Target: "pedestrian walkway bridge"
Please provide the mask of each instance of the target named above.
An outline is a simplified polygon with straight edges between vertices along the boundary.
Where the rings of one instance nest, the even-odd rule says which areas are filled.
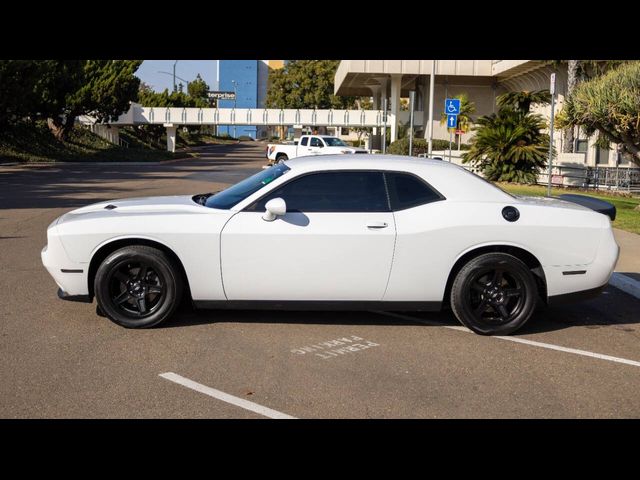
[[[300,125],[307,126],[348,127],[381,127],[392,124],[393,116],[389,114],[385,117],[382,110],[344,110],[322,109],[256,109],[234,108],[202,108],[144,107],[134,103],[129,111],[119,116],[117,120],[97,123],[93,117],[83,116],[78,119],[81,123],[93,126],[94,131],[113,143],[119,143],[118,127],[123,126],[153,124],[166,126],[167,130],[167,148],[171,151],[175,151],[175,142],[176,128],[180,126],[201,125],[217,125],[286,126]]]

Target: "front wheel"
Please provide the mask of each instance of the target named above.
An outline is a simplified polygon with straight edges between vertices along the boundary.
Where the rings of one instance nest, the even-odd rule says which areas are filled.
[[[110,254],[102,263],[95,274],[94,289],[98,305],[104,314],[115,323],[128,328],[147,328],[158,324],[170,317],[176,309],[181,298],[183,286],[179,272],[169,257],[162,251],[152,247],[136,245],[122,248]]]
[[[507,335],[519,329],[529,320],[536,306],[538,294],[536,282],[531,271],[522,261],[511,255],[500,253],[487,253],[470,260],[457,274],[453,283],[451,293],[451,307],[459,321],[476,333],[484,335]]]

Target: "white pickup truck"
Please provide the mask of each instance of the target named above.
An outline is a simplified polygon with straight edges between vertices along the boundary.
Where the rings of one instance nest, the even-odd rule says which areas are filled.
[[[268,144],[266,154],[271,164],[301,156],[336,154],[349,154],[368,153],[366,149],[352,147],[346,144],[344,141],[337,137],[325,135],[302,135],[298,141],[293,144]]]

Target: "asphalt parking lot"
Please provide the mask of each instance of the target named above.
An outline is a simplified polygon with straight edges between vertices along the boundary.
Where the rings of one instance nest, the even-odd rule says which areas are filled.
[[[46,242],[46,226],[56,217],[69,210],[97,201],[134,196],[215,192],[256,171],[264,164],[263,145],[245,144],[204,148],[199,158],[156,165],[53,165],[37,167],[0,166],[0,349],[0,418],[431,418],[619,418],[640,417],[640,301],[610,286],[599,298],[577,304],[540,310],[525,328],[510,338],[480,337],[461,328],[451,313],[336,312],[196,311],[183,304],[175,318],[161,327],[148,330],[126,330],[97,315],[94,305],[59,301],[55,284],[41,264],[40,251]]]

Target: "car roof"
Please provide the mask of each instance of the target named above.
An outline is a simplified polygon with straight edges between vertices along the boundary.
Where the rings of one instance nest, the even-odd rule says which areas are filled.
[[[346,169],[350,168],[357,169],[402,170],[406,169],[410,170],[417,167],[431,166],[445,168],[461,168],[453,164],[439,160],[398,155],[368,154],[336,154],[332,155],[324,155],[302,156],[284,161],[292,169],[318,170],[327,169]]]
[[[373,170],[396,171],[411,173],[421,177],[447,198],[452,200],[473,201],[502,201],[513,200],[512,196],[489,182],[457,165],[441,160],[396,155],[376,154],[338,154],[334,155],[321,155],[297,157],[283,162],[297,174],[311,172],[335,170]]]

